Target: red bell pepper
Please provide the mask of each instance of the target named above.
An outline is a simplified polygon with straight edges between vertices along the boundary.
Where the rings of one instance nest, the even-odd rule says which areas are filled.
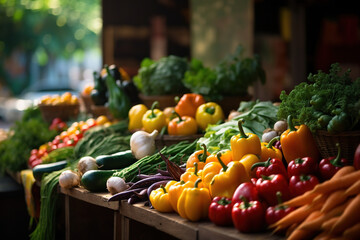
[[[318,183],[319,185],[319,181],[317,177],[313,175],[295,175],[291,177],[289,181],[289,189],[292,197],[295,197],[301,195],[306,192],[313,189]]]
[[[232,220],[234,225],[238,231],[246,233],[257,232],[263,230],[265,225],[265,210],[263,206],[260,201],[249,201],[244,197],[242,202],[235,203],[232,209]]]
[[[276,206],[271,206],[266,209],[265,219],[267,224],[270,225],[276,222],[281,219],[288,214],[294,210],[295,210],[295,207],[290,207],[286,205],[283,205],[282,196],[281,192],[278,191],[276,194],[278,203]]]
[[[251,182],[246,182],[242,183],[238,186],[233,195],[232,200],[233,203],[241,202],[242,201],[242,197],[244,197],[249,201],[254,201],[259,200],[258,192],[255,185]]]
[[[317,173],[318,167],[318,163],[313,158],[309,157],[304,157],[302,158],[298,158],[293,160],[289,162],[287,170],[289,178],[294,175],[308,174],[312,174],[316,175]]]
[[[282,160],[274,158],[269,158],[267,161],[263,162],[259,162],[252,165],[251,170],[251,171],[256,168],[256,174],[257,178],[261,178],[263,176],[269,176],[275,174],[280,174],[284,176],[287,179],[288,176],[287,171],[282,161]]]
[[[212,201],[209,207],[208,216],[211,221],[215,224],[221,226],[231,225],[232,223],[232,218],[231,214],[233,205],[232,200],[229,198],[216,196]]]
[[[360,168],[360,144],[359,144],[355,151],[353,165],[356,170],[359,170]]]
[[[338,152],[336,157],[330,157],[322,159],[319,164],[319,170],[322,180],[327,180],[331,178],[338,170],[344,166],[349,165],[349,163],[347,159],[343,158],[341,158],[341,149],[339,144],[337,143],[336,145],[338,149]]]
[[[276,192],[280,191],[282,195],[284,200],[289,200],[290,196],[289,188],[287,180],[282,174],[276,174],[268,176],[263,176],[257,180],[256,185],[259,195],[262,198],[271,206],[277,205],[277,201]]]

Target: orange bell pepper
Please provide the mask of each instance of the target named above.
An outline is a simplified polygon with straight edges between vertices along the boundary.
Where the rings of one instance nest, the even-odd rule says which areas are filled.
[[[168,131],[169,135],[192,135],[197,133],[198,129],[196,120],[192,117],[188,116],[182,116],[182,117],[176,112],[174,113],[178,116],[177,117],[171,120],[168,124]]]
[[[261,144],[261,152],[260,159],[262,162],[267,161],[268,158],[276,158],[280,160],[282,160],[282,152],[278,149],[274,147],[273,146],[274,142],[279,140],[281,138],[277,136],[278,137],[273,138],[269,143],[263,142]]]
[[[180,196],[182,192],[185,188],[194,187],[194,182],[175,181],[171,181],[168,192],[169,196],[170,203],[174,211],[178,212],[177,207],[177,203]]]
[[[198,165],[196,161],[194,164],[194,167],[189,168],[180,176],[180,180],[186,182],[190,182],[188,181],[194,182],[198,179],[201,178],[201,170],[198,169]]]
[[[242,126],[242,120],[239,120],[238,122],[240,133],[231,137],[230,141],[231,147],[231,149],[233,153],[233,161],[238,161],[246,154],[254,154],[260,156],[261,154],[261,143],[259,138],[256,134],[250,133],[245,133]]]
[[[221,165],[218,161],[216,162],[210,162],[206,164],[202,171],[202,182],[204,185],[204,187],[209,188],[210,183],[215,175],[219,174],[219,172],[223,169]]]
[[[199,106],[205,103],[205,100],[202,95],[194,93],[187,93],[182,96],[179,101],[175,107],[175,111],[181,116],[190,116],[194,118],[195,118],[196,111]]]
[[[287,163],[297,158],[310,157],[319,161],[320,157],[320,154],[318,150],[314,139],[308,127],[303,124],[299,126],[295,126],[294,127],[291,114],[288,117],[288,123],[289,129],[282,133],[280,137],[280,141],[284,157]]]
[[[195,162],[198,164],[198,168],[199,170],[203,169],[206,163],[206,161],[207,157],[211,154],[207,151],[206,145],[204,144],[201,145],[203,149],[197,151],[190,155],[186,163],[186,169],[193,167]]]
[[[224,150],[220,151],[221,155],[221,159],[224,164],[226,165],[233,161],[233,153],[232,151],[227,149],[228,150]],[[218,162],[217,152],[209,155],[206,161],[206,165],[207,164],[211,162]]]

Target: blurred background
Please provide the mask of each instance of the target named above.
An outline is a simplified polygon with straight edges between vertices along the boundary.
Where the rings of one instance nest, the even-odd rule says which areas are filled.
[[[115,64],[125,69],[131,77],[137,74],[141,60],[148,56],[155,60],[170,54],[189,58],[195,57],[203,61],[206,66],[212,67],[222,58],[233,51],[239,44],[243,46],[248,56],[255,54],[260,55],[267,78],[266,85],[256,84],[251,90],[253,97],[265,100],[277,100],[281,90],[290,90],[297,84],[306,80],[307,75],[318,70],[327,71],[331,63],[338,62],[345,68],[351,68],[353,76],[359,76],[360,70],[359,10],[353,1],[347,0],[342,1],[328,0],[313,1],[309,0],[270,1],[260,0],[127,0],[120,1],[110,0],[0,0],[0,119],[2,124],[16,120],[24,109],[35,99],[50,92],[60,93],[66,91],[77,93],[88,83],[93,82],[93,71],[99,71],[104,64]]]

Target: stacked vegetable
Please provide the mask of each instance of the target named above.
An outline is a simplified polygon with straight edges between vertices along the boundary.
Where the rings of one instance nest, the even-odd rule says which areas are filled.
[[[193,135],[205,130],[210,125],[219,123],[224,120],[224,115],[221,107],[216,102],[206,102],[202,95],[192,93],[182,94],[182,96],[175,107],[169,107],[161,111],[158,107],[158,103],[154,102],[150,110],[143,104],[139,104],[132,107],[129,112],[129,130],[132,131],[143,130],[150,133],[156,130],[163,133],[167,132],[170,135]]]

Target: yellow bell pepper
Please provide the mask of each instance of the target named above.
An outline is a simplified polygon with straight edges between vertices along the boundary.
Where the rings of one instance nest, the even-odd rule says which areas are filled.
[[[274,142],[279,140],[281,138],[277,136],[278,137],[274,137],[269,143],[263,142],[261,144],[261,151],[260,160],[263,162],[267,161],[270,158],[276,158],[280,160],[282,160],[282,152],[278,149],[274,147],[273,146]]]
[[[168,192],[170,185],[167,184],[165,187],[163,186],[152,191],[151,192],[149,198],[150,201],[153,207],[160,212],[172,212],[173,210],[172,206],[169,199],[169,195]]]
[[[183,218],[187,219],[191,221],[199,221],[200,219],[204,219],[208,217],[208,210],[211,203],[211,199],[208,188],[200,188],[198,185],[201,180],[202,179],[198,179],[195,183],[194,188],[185,188],[181,194],[178,200],[177,207],[179,215]]]
[[[218,162],[210,162],[206,164],[202,171],[202,182],[204,185],[204,187],[209,188],[210,183],[214,176],[218,174],[222,169],[222,168],[221,164],[217,161]]]
[[[234,192],[239,185],[244,182],[249,182],[250,178],[243,164],[238,161],[233,161],[226,165],[222,162],[221,157],[221,153],[218,153],[218,159],[223,169],[216,175],[215,175],[210,183],[209,188],[211,197],[213,198],[217,196],[232,198]]]
[[[238,161],[246,154],[250,154],[248,153],[254,154],[260,156],[261,152],[261,143],[259,138],[256,134],[250,133],[245,134],[245,133],[242,126],[242,120],[239,120],[238,124],[239,126],[240,133],[231,137],[230,141],[231,149],[233,153],[233,161]]]
[[[199,170],[198,168],[198,164],[199,163],[195,162],[193,167],[186,169],[186,170],[180,177],[180,181],[189,182],[189,181],[194,182],[198,179],[201,178],[202,170]]]
[[[153,132],[155,129],[161,132],[161,130],[165,125],[166,127],[166,118],[164,114],[161,110],[157,109],[156,108],[158,104],[158,103],[156,100],[152,105],[151,109],[145,112],[144,116],[143,114],[142,122],[144,130],[145,131],[149,133]]]
[[[180,196],[182,192],[185,188],[194,187],[194,182],[174,181],[176,180],[168,182],[168,184],[170,184],[168,192],[171,205],[174,211],[178,212],[177,207],[177,203]]]
[[[242,163],[246,170],[246,171],[250,177],[256,177],[256,173],[255,168],[252,172],[251,168],[253,165],[254,164],[261,161],[259,157],[257,155],[251,154],[246,154],[240,159],[240,163]]]
[[[129,120],[128,129],[129,131],[134,132],[141,129],[143,127],[142,120],[143,116],[148,109],[144,104],[139,104],[135,105],[130,109],[128,114]]]
[[[224,114],[222,108],[216,103],[212,102],[208,102],[203,104],[198,107],[196,113],[195,118],[198,125],[202,130],[205,130],[209,124],[215,124],[222,120],[224,120]]]

